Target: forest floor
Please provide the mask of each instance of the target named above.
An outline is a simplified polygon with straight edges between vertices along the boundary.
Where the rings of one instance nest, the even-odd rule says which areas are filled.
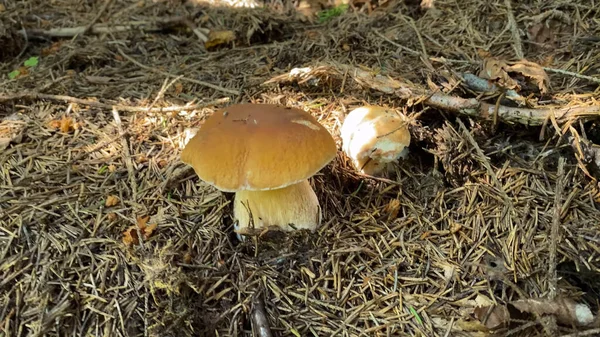
[[[590,336],[600,333],[599,305],[600,287],[600,187],[598,183],[600,130],[600,7],[592,1],[428,0],[354,1],[351,6],[322,2],[250,1],[0,0],[0,336],[252,336],[253,317],[266,316],[272,336]],[[390,106],[411,118],[410,156],[394,164],[386,176],[377,178],[359,175],[342,152],[311,180],[323,208],[323,225],[315,232],[238,241],[233,231],[231,196],[204,183],[179,159],[182,147],[204,119],[217,109],[239,102],[276,103],[308,110],[331,132],[341,149],[339,130],[347,113],[363,104]]]

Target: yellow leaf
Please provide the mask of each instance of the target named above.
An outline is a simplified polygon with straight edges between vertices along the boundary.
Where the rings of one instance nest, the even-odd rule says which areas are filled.
[[[108,196],[105,202],[105,206],[107,207],[111,207],[116,205],[120,202],[119,201],[118,197],[111,195],[109,196]]]
[[[236,35],[233,31],[226,30],[222,31],[211,31],[208,36],[208,41],[205,42],[205,47],[208,49],[213,48],[220,45],[227,44],[232,42],[236,39]]]

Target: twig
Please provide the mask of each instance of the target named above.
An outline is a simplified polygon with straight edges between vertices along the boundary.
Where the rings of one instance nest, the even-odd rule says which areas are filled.
[[[253,330],[258,337],[271,337],[273,336],[270,329],[268,319],[267,319],[263,301],[260,295],[256,295],[253,300],[252,323]]]
[[[146,70],[161,74],[162,75],[172,77],[179,77],[179,75],[175,75],[164,71],[159,70],[155,68],[147,66],[142,64],[123,52],[118,46],[117,48],[120,54],[131,62],[135,64],[141,68]],[[239,95],[239,92],[237,90],[229,89],[206,82],[188,78],[182,76],[181,79],[186,81],[204,86],[220,91],[235,95]]]
[[[561,157],[560,156],[558,164],[558,169],[556,181],[556,187],[554,201],[554,216],[550,232],[549,260],[548,277],[548,282],[549,292],[548,296],[550,300],[555,300],[557,293],[557,274],[556,270],[557,264],[556,260],[560,221],[561,217],[563,185],[565,158]],[[556,333],[556,321],[555,317],[550,317],[550,328],[552,333]]]
[[[577,332],[569,334],[562,335],[559,337],[578,337],[591,336],[600,334],[600,328],[596,328],[594,329],[587,330],[585,331]]]
[[[515,52],[518,59],[523,59],[524,55],[522,49],[522,44],[519,33],[517,24],[513,13],[511,4],[511,0],[505,0],[505,5],[507,8],[507,13],[509,24],[513,39]]]
[[[125,32],[137,29],[147,32],[155,32],[164,30],[166,28],[183,23],[185,19],[180,16],[157,21],[134,21],[116,25],[110,25],[106,24],[98,25],[94,25],[90,27],[86,26],[55,28],[47,30],[41,29],[23,29],[18,32],[23,35],[53,37],[73,37],[84,33],[95,34],[105,34]]]
[[[199,103],[191,105],[150,108],[110,104],[63,95],[41,94],[43,93],[28,92],[30,93],[25,93],[10,95],[0,95],[0,103],[4,103],[12,101],[25,100],[46,100],[61,101],[94,107],[104,109],[111,109],[115,108],[121,111],[132,112],[151,112],[155,113],[160,112],[173,112],[177,111],[198,109],[198,108],[226,103],[230,100],[228,97],[222,98],[216,100],[203,103]]]
[[[367,71],[349,65],[337,64],[335,66],[329,65],[316,66],[311,68],[292,69],[289,73],[277,76],[263,83],[263,85],[277,82],[296,81],[301,84],[313,78],[326,75],[330,77],[337,74],[341,78],[346,75],[362,86],[388,94],[395,95],[400,98],[415,101],[432,107],[482,119],[492,120],[496,114],[499,121],[509,124],[521,124],[531,126],[540,126],[547,122],[548,117],[561,124],[578,119],[593,118],[600,118],[600,104],[590,105],[562,106],[552,106],[536,108],[529,108],[511,107],[486,103],[474,98],[466,99],[461,97],[444,94],[439,92],[431,93],[411,83]]]
[[[129,144],[127,139],[126,134],[123,130],[121,120],[117,109],[113,107],[112,112],[117,128],[119,134],[119,138],[121,138],[121,144],[123,148],[123,159],[125,162],[129,174],[129,179],[132,189],[133,201],[137,201],[137,184],[135,178],[135,170],[133,166],[133,162],[131,158],[131,153],[129,148]]]
[[[85,28],[81,35],[85,35],[97,22],[108,7],[112,2],[112,0],[105,0],[105,2],[104,4],[93,19],[92,20]]]
[[[574,77],[591,81],[592,82],[600,84],[600,78],[581,74],[573,72],[560,69],[550,68],[546,67],[542,67],[545,71],[557,73]]]

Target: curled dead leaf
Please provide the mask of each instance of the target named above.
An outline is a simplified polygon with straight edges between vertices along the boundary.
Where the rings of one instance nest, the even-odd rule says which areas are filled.
[[[510,303],[521,312],[536,314],[541,316],[546,315],[554,315],[556,318],[559,324],[570,326],[586,326],[592,323],[596,319],[588,306],[584,304],[575,302],[574,300],[567,298],[558,298],[554,300],[544,299],[534,299],[518,300]]]
[[[71,117],[63,116],[61,119],[53,120],[48,123],[49,127],[60,130],[60,132],[67,133],[76,128],[76,125]]]
[[[0,150],[6,148],[11,142],[16,143],[21,142],[26,123],[19,114],[16,113],[11,115],[4,118],[0,123]]]
[[[508,65],[503,61],[497,58],[489,57],[484,59],[483,63],[482,68],[478,76],[491,81],[506,89],[519,89],[518,83],[510,77],[507,71]]]
[[[510,321],[510,314],[506,306],[500,305],[495,306],[483,306],[474,308],[474,313],[476,317],[487,329],[492,330],[496,330],[502,328],[507,327]]]
[[[147,225],[147,221],[151,218],[148,216],[144,217],[138,217],[136,225],[130,227],[123,232],[123,243],[129,246],[134,245],[139,243],[140,238],[138,234],[138,228],[144,240],[148,240],[150,238],[157,227],[157,224],[153,224]]]
[[[587,326],[594,322],[595,318],[588,306],[584,304],[575,302],[574,300],[566,298],[558,298],[553,300],[547,299],[526,299],[510,302],[505,305],[493,305],[493,304],[476,307],[474,311],[476,318],[490,330],[494,330],[507,327],[511,320],[522,320],[527,319],[528,315],[542,316],[553,315],[559,324],[567,326]]]
[[[521,60],[507,68],[507,70],[510,74],[512,72],[521,74],[523,76],[533,81],[538,87],[541,93],[544,94],[548,92],[550,84],[550,80],[547,74],[543,68],[539,64],[525,60]]]

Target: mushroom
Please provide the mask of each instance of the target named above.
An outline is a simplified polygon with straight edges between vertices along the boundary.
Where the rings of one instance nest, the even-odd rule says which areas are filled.
[[[362,106],[351,111],[346,117],[341,129],[342,147],[344,152],[351,160],[354,167],[363,174],[376,176],[382,173],[389,163],[405,157],[408,153],[408,148],[411,138],[406,117],[386,108],[377,106]]]
[[[182,162],[192,166],[200,179],[222,191],[235,193],[234,202],[234,217],[237,223],[236,228],[240,239],[240,233],[249,234],[256,230],[278,229],[287,232],[297,229],[315,230],[321,223],[321,209],[317,197],[308,180],[312,176],[322,169],[335,157],[337,150],[336,144],[330,133],[312,116],[303,110],[270,104],[246,104],[233,105],[217,111],[207,119],[192,139],[188,142],[181,155]]]

